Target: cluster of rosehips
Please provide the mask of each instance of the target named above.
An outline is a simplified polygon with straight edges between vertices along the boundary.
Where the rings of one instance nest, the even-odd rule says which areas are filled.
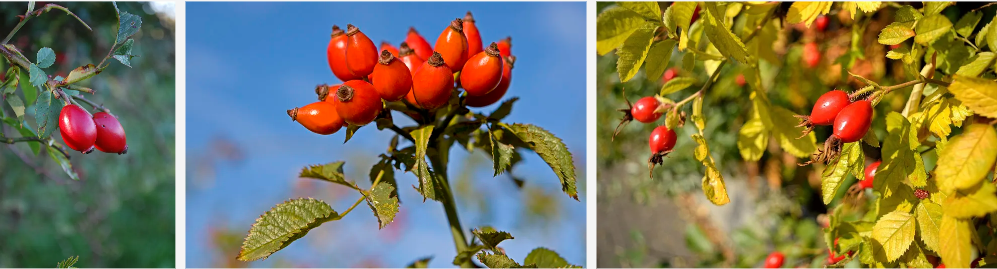
[[[811,132],[815,126],[824,125],[832,125],[833,133],[824,144],[825,148],[814,155],[811,160],[803,165],[818,162],[825,163],[839,155],[842,144],[859,141],[863,138],[871,126],[873,110],[871,101],[854,97],[854,99],[860,99],[853,102],[851,97],[845,92],[838,90],[834,90],[821,95],[815,104],[809,116],[801,115],[795,115],[802,120],[798,127],[805,127],[801,138]]]
[[[434,46],[430,45],[414,28],[410,28],[406,38],[397,49],[387,42],[382,42],[380,52],[371,40],[354,25],[348,24],[346,32],[334,25],[327,51],[327,59],[333,74],[345,83],[337,85],[320,85],[316,90],[320,101],[287,111],[289,116],[312,132],[324,135],[333,134],[346,125],[363,126],[373,121],[383,113],[384,102],[403,102],[416,108],[431,111],[446,106],[458,88],[462,88],[466,94],[462,104],[473,107],[483,107],[494,103],[501,99],[507,91],[511,82],[511,72],[515,58],[510,52],[512,39],[507,38],[484,47],[470,11],[464,18],[456,18],[441,33]]]
[[[109,153],[126,154],[128,148],[125,133],[123,128],[115,116],[106,112],[99,112],[92,115],[86,110],[75,104],[67,104],[61,110],[59,120],[60,133],[67,146],[74,150],[87,154],[91,152],[95,149]]]
[[[632,120],[636,120],[643,123],[651,123],[657,121],[663,115],[663,111],[665,111],[672,107],[672,103],[663,103],[653,96],[643,97],[633,104],[626,100],[628,108],[618,110],[625,113],[613,136],[613,139],[619,133],[620,129]],[[655,128],[652,132],[649,138],[649,147],[652,154],[648,161],[649,170],[653,169],[654,165],[661,164],[662,158],[672,151],[677,141],[677,136],[674,131],[662,125]],[[679,118],[684,120],[684,114]]]

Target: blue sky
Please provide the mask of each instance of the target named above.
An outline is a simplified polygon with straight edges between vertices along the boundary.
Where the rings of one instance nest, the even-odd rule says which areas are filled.
[[[339,83],[328,68],[325,53],[332,25],[355,24],[377,44],[384,39],[398,46],[412,25],[432,43],[451,20],[472,11],[485,44],[513,36],[513,54],[517,56],[512,85],[506,97],[521,97],[507,121],[537,124],[561,138],[575,155],[580,195],[584,199],[585,113],[585,3],[468,3],[446,2],[427,3],[391,2],[365,3],[210,3],[192,2],[187,4],[187,170],[196,168],[200,156],[208,155],[214,137],[228,138],[241,148],[246,158],[237,163],[221,162],[207,179],[188,171],[186,255],[189,267],[205,267],[217,253],[206,242],[209,226],[221,226],[244,233],[259,215],[294,195],[293,188],[300,181],[296,176],[304,165],[347,160],[346,173],[362,180],[392,133],[365,126],[349,144],[343,144],[343,132],[328,136],[314,135],[287,117],[285,110],[315,101],[314,85]],[[432,267],[448,266],[455,253],[441,205],[432,201],[424,203],[410,186],[417,183],[411,174],[398,175],[404,222],[400,238],[384,237],[368,207],[362,205],[342,221],[325,224],[267,260],[249,266],[272,266],[274,260],[295,260],[299,263],[283,266],[355,266],[364,262],[359,258],[376,255],[380,266],[398,267],[422,257],[434,256]],[[478,205],[458,199],[458,207],[464,229],[486,224],[511,233],[517,238],[502,244],[509,256],[520,262],[533,247],[543,246],[556,251],[573,263],[585,265],[585,199],[578,203],[562,193],[556,176],[536,154],[525,154],[524,163],[513,172],[526,179],[527,188],[554,194],[560,216],[543,229],[531,228],[524,218],[526,190],[517,190],[505,177],[492,178],[491,164],[456,147],[451,150],[451,178],[467,164],[474,164],[469,171],[474,187],[487,192],[488,202],[493,207],[490,216],[479,215]],[[316,184],[311,196],[326,200],[338,211],[344,211],[358,196],[341,188]],[[396,124],[405,125],[404,116],[396,115]],[[474,111],[492,112],[494,105]]]

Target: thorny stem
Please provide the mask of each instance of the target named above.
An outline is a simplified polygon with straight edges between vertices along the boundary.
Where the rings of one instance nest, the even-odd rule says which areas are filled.
[[[28,20],[32,18],[32,10],[29,9],[25,14],[24,17],[15,27],[4,39],[1,44],[6,44],[10,41],[13,36]]]
[[[367,194],[363,193],[363,191],[359,189],[356,189],[361,192],[362,196],[349,208],[347,210],[340,214],[340,217],[344,217],[361,203],[366,199]],[[370,188],[371,191],[376,187],[381,180],[384,174],[384,170],[381,170],[376,177]]]

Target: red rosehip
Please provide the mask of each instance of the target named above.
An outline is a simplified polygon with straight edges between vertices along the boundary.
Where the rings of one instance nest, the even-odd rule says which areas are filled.
[[[877,161],[865,167],[864,179],[859,182],[860,186],[864,189],[868,189],[873,187],[874,179],[876,173],[882,161]]]
[[[410,28],[405,41],[415,52],[418,57],[425,60],[432,56],[433,52],[433,47],[416,31],[414,27],[410,27]]]
[[[387,101],[396,101],[400,100],[408,93],[412,86],[412,76],[408,68],[404,63],[396,59],[388,50],[383,50],[378,64],[373,70],[371,83],[381,98]]]
[[[666,70],[662,76],[662,82],[665,83],[678,76],[678,73],[677,68],[670,68]]]
[[[836,117],[842,109],[851,104],[848,94],[840,90],[832,90],[820,96],[812,109],[809,119],[813,125],[829,125],[833,124]]]
[[[487,49],[471,57],[465,64],[460,75],[460,83],[467,93],[467,96],[483,96],[489,93],[495,89],[501,80],[503,71],[504,61],[501,57],[495,43],[492,43]]]
[[[515,56],[510,56],[505,58],[501,80],[494,90],[483,96],[467,96],[465,100],[465,105],[472,107],[483,107],[495,103],[501,99],[508,90],[511,83],[511,72],[515,60]]]
[[[327,59],[330,67],[335,76],[342,81],[354,80],[355,79],[360,79],[360,76],[355,75],[347,68],[346,57],[347,36],[346,36],[344,31],[337,26],[333,25],[333,32],[327,49]]]
[[[858,141],[864,137],[871,124],[873,110],[871,104],[868,100],[860,100],[847,106],[840,111],[834,121],[833,130],[833,135],[839,138],[842,142],[847,143]]]
[[[781,252],[775,251],[769,254],[765,260],[763,268],[779,268],[783,265],[785,257]]]
[[[511,37],[507,37],[497,42],[497,43],[500,53],[502,57],[507,57],[511,56]]]
[[[829,23],[829,18],[823,15],[821,15],[816,18],[815,23],[816,26],[818,31],[824,32],[826,29]]]
[[[128,148],[124,129],[116,117],[106,112],[99,112],[94,114],[93,118],[97,131],[97,137],[95,143],[96,149],[103,152],[123,154],[127,153]]]
[[[649,139],[649,146],[653,154],[659,154],[668,151],[672,150],[676,143],[677,139],[676,133],[664,126],[657,126],[652,132]]]
[[[382,42],[378,51],[388,50],[393,56],[398,57],[399,53],[399,49],[390,44],[388,41],[382,41]]]
[[[398,56],[403,63],[407,66],[410,71],[413,75],[417,69],[426,61],[416,54],[414,50],[407,45],[406,41],[400,44],[399,52]]]
[[[333,134],[342,128],[345,124],[343,118],[339,116],[335,104],[327,101],[321,101],[312,103],[300,108],[295,108],[287,111],[288,115],[291,117],[292,121],[296,121],[310,131],[318,134],[325,135]],[[334,96],[328,99],[335,99]]]
[[[746,80],[743,74],[739,74],[736,78],[735,80],[736,84],[740,87],[744,87],[746,84]]]
[[[367,82],[360,80],[352,80],[344,83],[337,89],[334,102],[335,108],[339,116],[343,118],[347,124],[360,126],[365,125],[373,121],[382,109],[381,99],[374,86]]]
[[[406,101],[421,108],[429,110],[434,110],[447,104],[451,96],[453,90],[454,84],[453,74],[447,66],[440,53],[434,52],[431,58],[427,61],[417,70],[413,76],[413,88],[406,97]]]
[[[470,59],[472,57],[483,51],[483,44],[481,40],[480,34],[475,24],[475,21],[470,11],[468,11],[463,20],[463,32],[468,44],[468,49],[466,54],[466,58]]]
[[[348,23],[348,28],[346,34],[347,38],[346,55],[346,59],[347,67],[353,74],[361,77],[365,77],[371,74],[378,61],[379,54],[377,48],[371,40],[354,25]]]
[[[813,68],[817,66],[820,62],[822,56],[817,43],[811,42],[804,45],[803,58],[806,64],[809,68]]]
[[[60,113],[59,122],[60,132],[64,141],[68,147],[76,151],[87,153],[92,152],[97,138],[97,130],[96,125],[91,115],[85,110],[79,106],[74,104],[70,104],[62,108]]]
[[[463,24],[462,19],[457,18],[441,33],[435,44],[434,51],[439,53],[451,71],[457,71],[461,70],[467,60],[466,56],[468,48],[468,44],[463,32]]]
[[[648,123],[653,122],[659,119],[663,115],[660,112],[656,113],[654,111],[662,103],[653,97],[643,97],[637,101],[631,109],[631,113],[634,119],[643,123]]]

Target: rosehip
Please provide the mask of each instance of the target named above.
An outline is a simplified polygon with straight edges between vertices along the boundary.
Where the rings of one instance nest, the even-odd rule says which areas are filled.
[[[60,113],[59,122],[60,132],[64,141],[68,147],[76,151],[87,153],[92,152],[97,138],[97,130],[96,125],[91,115],[85,110],[79,106],[74,104],[70,104],[62,108]]]
[[[400,44],[399,54],[398,56],[403,63],[407,66],[411,73],[415,74],[413,73],[426,61],[416,54],[415,51],[408,46],[407,41]]]
[[[653,154],[660,154],[672,150],[676,143],[677,139],[676,133],[664,126],[657,126],[652,132],[649,139],[649,146]]]
[[[860,100],[847,106],[840,111],[834,121],[833,130],[833,135],[839,138],[842,142],[847,143],[854,142],[862,139],[868,130],[871,124],[873,110],[871,104],[868,100]]]
[[[316,93],[318,94],[319,100],[331,103],[335,102],[335,98],[331,98],[328,96],[330,93],[334,96],[341,84],[334,85],[321,85],[316,88]]]
[[[360,126],[365,125],[374,120],[382,109],[381,99],[374,86],[367,82],[360,80],[352,80],[344,83],[337,89],[334,102],[336,111],[340,117],[342,117],[347,124]]]
[[[475,21],[470,11],[468,11],[463,20],[463,32],[465,37],[467,41],[468,47],[466,58],[470,59],[472,57],[483,51],[483,45],[481,39],[480,34],[475,24]]]
[[[778,268],[782,267],[785,258],[783,254],[781,252],[775,251],[769,254],[765,260],[763,268]]]
[[[678,76],[678,73],[676,68],[670,68],[665,71],[662,77],[662,82],[665,83]]]
[[[805,62],[808,67],[812,68],[816,67],[819,63],[822,57],[821,53],[817,44],[813,42],[811,42],[804,45],[803,58]]]
[[[829,18],[825,16],[821,15],[816,18],[815,23],[816,26],[818,31],[824,32],[826,29],[829,23]]]
[[[439,53],[451,71],[460,71],[467,60],[466,53],[467,55],[468,45],[463,33],[463,24],[462,19],[457,18],[441,33],[435,44],[434,51]]]
[[[433,52],[433,47],[416,31],[414,27],[410,27],[409,31],[406,38],[406,42],[415,52],[421,59],[425,60],[432,56]]]
[[[834,90],[826,93],[819,97],[813,108],[809,117],[810,122],[814,125],[831,125],[834,121],[839,112],[847,106],[851,104],[848,94],[840,90]]]
[[[374,69],[372,75],[375,78],[371,81],[374,88],[383,100],[390,101],[396,101],[400,100],[408,93],[412,86],[412,76],[405,64],[395,58],[388,50],[383,50],[378,64]]]
[[[96,130],[97,134],[95,144],[96,149],[103,152],[123,154],[127,153],[128,148],[124,129],[116,117],[106,112],[99,112],[94,114],[93,119],[96,126]]]
[[[877,161],[865,167],[864,179],[859,182],[860,187],[864,189],[868,189],[873,187],[874,179],[876,173],[882,161]]]
[[[345,34],[339,27],[334,25],[333,28],[333,32],[331,36],[330,42],[327,48],[327,58],[331,69],[335,76],[342,81],[346,81],[356,79],[360,79],[360,76],[356,76],[347,68],[346,57],[347,36]]]
[[[315,133],[323,135],[333,134],[342,128],[345,124],[344,120],[338,114],[335,104],[325,101],[321,101],[312,103],[300,108],[295,108],[287,111],[288,115],[291,117],[292,121],[296,121],[309,130]]]
[[[446,64],[440,53],[434,51],[434,54],[417,70],[413,76],[413,88],[406,97],[407,102],[427,110],[434,110],[447,104],[451,96],[454,85],[453,74]]]
[[[373,69],[377,63],[379,54],[377,48],[371,40],[354,25],[348,23],[348,28],[346,34],[347,38],[346,57],[347,68],[354,74],[361,77],[365,77],[372,73]]]
[[[388,50],[392,55],[397,57],[399,54],[399,49],[390,44],[388,41],[382,41],[382,42],[378,51]]]
[[[634,119],[643,123],[648,123],[653,122],[659,119],[663,115],[660,112],[656,113],[654,111],[662,103],[653,97],[643,97],[637,101],[631,109],[631,113]]]
[[[466,96],[465,101],[465,105],[472,107],[482,107],[493,104],[502,98],[509,88],[511,81],[511,72],[515,60],[515,56],[510,56],[505,58],[501,80],[494,90],[483,96]]]
[[[507,57],[511,56],[511,37],[506,37],[498,42],[497,45],[499,50],[502,57]]]
[[[504,61],[500,55],[496,43],[491,43],[487,49],[471,57],[464,66],[461,72],[460,79],[461,84],[467,93],[467,96],[483,96],[489,93],[495,89],[501,80],[502,76]]]

